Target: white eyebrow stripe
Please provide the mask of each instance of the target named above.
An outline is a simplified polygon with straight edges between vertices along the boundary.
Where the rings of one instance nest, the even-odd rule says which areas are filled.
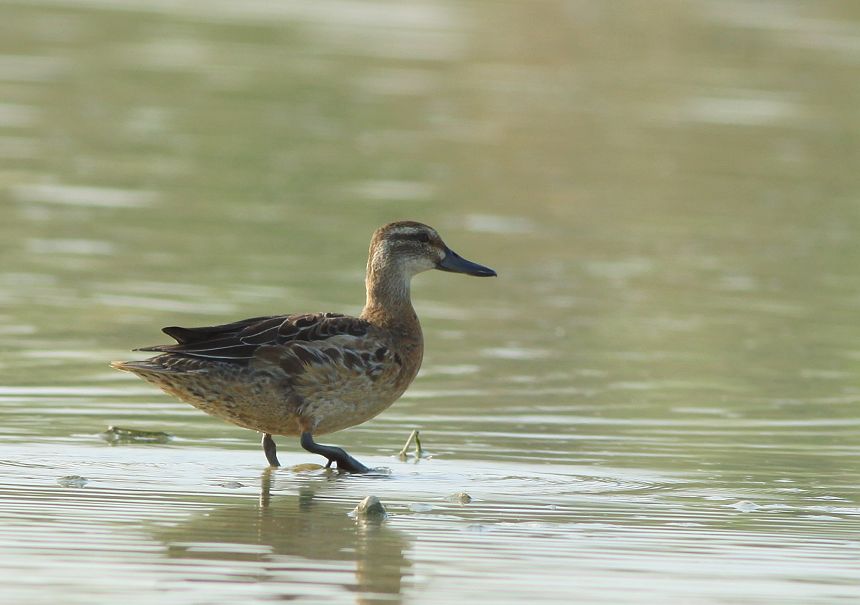
[[[391,231],[391,235],[398,236],[408,236],[419,235],[425,233],[429,234],[426,230],[418,228],[410,227],[402,227],[395,230]]]

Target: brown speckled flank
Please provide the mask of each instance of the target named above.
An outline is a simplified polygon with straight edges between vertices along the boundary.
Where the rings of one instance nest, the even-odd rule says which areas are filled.
[[[374,233],[370,247],[366,276],[367,300],[359,318],[333,313],[298,314],[251,318],[224,325],[195,328],[167,327],[162,330],[178,343],[137,349],[162,353],[144,361],[113,362],[112,367],[135,374],[205,412],[238,425],[264,433],[263,446],[270,464],[279,465],[271,435],[300,435],[303,448],[325,456],[340,468],[358,473],[369,470],[338,448],[316,444],[312,437],[363,423],[383,411],[401,396],[417,374],[423,355],[423,339],[420,324],[410,301],[410,278],[431,268],[485,277],[495,275],[494,271],[459,257],[445,245],[435,230],[420,223],[408,221],[386,224]]]

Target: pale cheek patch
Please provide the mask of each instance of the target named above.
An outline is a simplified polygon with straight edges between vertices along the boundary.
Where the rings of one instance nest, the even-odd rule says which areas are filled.
[[[436,262],[426,257],[412,257],[409,262],[413,273],[415,273],[430,270],[435,268]]]

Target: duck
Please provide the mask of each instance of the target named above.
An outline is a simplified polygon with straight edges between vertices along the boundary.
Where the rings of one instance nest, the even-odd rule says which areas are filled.
[[[135,375],[208,414],[262,434],[262,447],[270,467],[280,467],[274,435],[297,437],[303,450],[326,457],[326,467],[349,473],[367,473],[371,470],[339,447],[318,443],[314,438],[366,422],[392,405],[410,387],[422,364],[424,346],[422,329],[411,301],[411,279],[422,271],[437,270],[480,277],[497,276],[495,270],[465,259],[449,248],[434,228],[416,221],[397,221],[380,226],[372,235],[366,268],[366,301],[358,317],[329,312],[259,316],[220,325],[197,327],[168,326],[161,330],[177,342],[134,349],[159,354],[141,361],[114,361],[111,367]]]

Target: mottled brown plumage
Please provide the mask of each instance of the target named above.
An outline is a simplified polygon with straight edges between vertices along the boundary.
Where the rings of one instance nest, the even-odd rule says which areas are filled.
[[[178,343],[137,349],[161,353],[145,361],[113,362],[113,367],[135,374],[209,414],[265,434],[263,445],[271,465],[278,465],[272,435],[301,435],[304,448],[325,456],[347,470],[362,472],[368,470],[340,449],[314,443],[311,435],[328,433],[359,424],[379,414],[403,394],[418,372],[423,357],[423,339],[420,324],[410,301],[410,281],[413,275],[432,268],[481,276],[495,275],[494,271],[463,259],[447,248],[435,230],[423,224],[407,221],[384,225],[373,234],[369,254],[366,279],[367,297],[365,307],[358,318],[332,313],[301,314],[251,318],[224,325],[195,328],[167,327],[162,330]]]

